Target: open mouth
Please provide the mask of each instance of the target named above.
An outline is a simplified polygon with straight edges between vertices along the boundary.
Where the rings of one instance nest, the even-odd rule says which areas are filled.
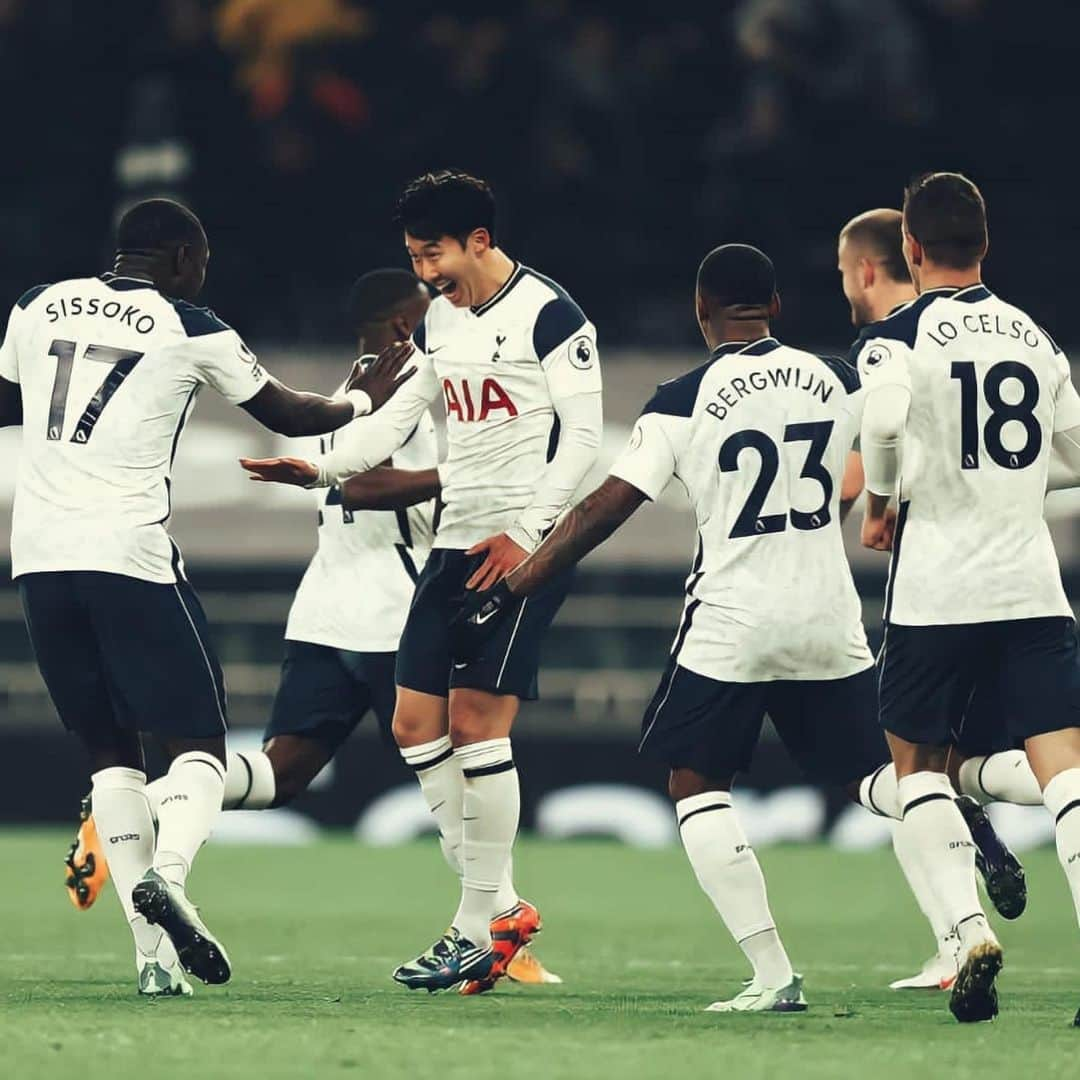
[[[456,281],[448,280],[436,285],[440,293],[452,302],[456,301],[458,297],[458,284]]]

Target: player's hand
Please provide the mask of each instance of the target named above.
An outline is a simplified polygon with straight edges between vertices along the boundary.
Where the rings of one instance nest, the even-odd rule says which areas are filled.
[[[512,611],[516,600],[504,579],[488,591],[467,590],[460,608],[451,621],[449,631],[451,653],[455,662],[463,663],[478,660],[482,654],[484,646]]]
[[[396,342],[382,351],[366,368],[362,369],[359,361],[355,364],[347,385],[347,390],[359,389],[365,392],[372,401],[372,411],[376,411],[390,399],[404,383],[416,373],[417,368],[413,366],[403,372],[404,366],[414,351],[414,346],[409,342]]]
[[[240,465],[251,474],[250,479],[254,481],[283,483],[298,486],[306,486],[316,481],[319,474],[318,466],[300,458],[279,458],[259,459],[239,458]]]
[[[466,589],[480,591],[489,589],[504,578],[527,558],[528,553],[508,537],[504,532],[481,541],[467,551],[468,556],[483,554],[487,556],[476,571],[466,583]]]
[[[897,517],[895,512],[891,507],[887,508],[880,514],[871,514],[869,506],[863,522],[861,533],[861,539],[863,546],[876,550],[885,551],[892,551]]]

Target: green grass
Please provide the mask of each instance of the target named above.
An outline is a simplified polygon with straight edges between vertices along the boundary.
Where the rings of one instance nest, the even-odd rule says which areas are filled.
[[[894,994],[884,988],[890,979],[913,972],[931,949],[930,939],[889,854],[843,855],[821,847],[775,848],[761,853],[776,916],[797,967],[805,973],[811,1011],[795,1016],[721,1016],[702,1012],[703,1005],[736,991],[745,966],[677,850],[644,853],[607,844],[522,842],[517,856],[519,886],[543,909],[546,925],[537,950],[567,981],[561,988],[504,987],[483,998],[403,992],[388,977],[393,965],[429,944],[453,912],[454,890],[434,843],[372,851],[343,838],[300,849],[209,847],[200,856],[191,891],[231,951],[235,978],[226,988],[197,987],[193,1000],[141,1001],[135,995],[129,942],[111,886],[93,912],[75,913],[61,888],[60,859],[68,837],[52,831],[0,831],[0,863],[5,871],[0,900],[0,1072],[13,1078],[317,1078],[664,1077],[778,1078],[857,1078],[1076,1077],[1080,1032],[1068,1026],[1080,999],[1078,932],[1064,883],[1052,851],[1028,856],[1031,907],[1018,923],[998,926],[1008,955],[1000,984],[1003,1013],[995,1024],[961,1027],[951,1020],[943,993]]]

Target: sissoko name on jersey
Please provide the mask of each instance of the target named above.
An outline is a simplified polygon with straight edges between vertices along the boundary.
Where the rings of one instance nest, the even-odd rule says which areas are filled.
[[[44,571],[83,570],[111,572],[159,583],[175,583],[180,560],[165,528],[171,513],[170,472],[180,434],[202,386],[210,385],[235,405],[250,400],[270,378],[238,335],[209,310],[163,296],[149,282],[107,274],[100,278],[74,279],[29,290],[13,308],[0,354],[0,376],[20,385],[23,405],[22,441],[14,505],[11,546],[14,576]]]
[[[976,623],[1072,614],[1063,589],[1056,554],[1043,514],[1052,437],[1080,425],[1080,398],[1073,386],[1068,361],[1056,344],[1026,313],[979,285],[929,290],[882,321],[866,327],[851,351],[868,394],[878,387],[899,386],[911,392],[897,489],[898,513],[885,612],[887,622],[913,626]]]
[[[359,419],[322,462],[322,477],[328,484],[376,466],[399,447],[432,402],[441,397],[446,411],[448,455],[439,468],[443,509],[433,547],[464,550],[493,534],[505,532],[525,550],[532,550],[569,503],[596,456],[602,429],[601,380],[595,328],[561,286],[517,263],[512,274],[496,295],[476,308],[458,309],[443,297],[436,298],[414,336],[418,372],[376,415]]]
[[[432,543],[434,500],[399,511],[372,510],[352,511],[344,509],[339,485],[316,491],[318,510],[318,548],[302,579],[291,608],[284,638],[356,652],[392,652],[397,649],[419,572],[423,567]],[[432,416],[426,411],[390,462],[396,468],[416,470],[435,468],[438,463],[438,444]],[[321,439],[323,453],[331,453],[337,440],[348,438],[350,427],[361,422],[357,420]]]
[[[672,656],[681,667],[716,680],[745,683],[785,680],[837,680],[867,669],[873,663],[861,620],[861,607],[844,550],[839,521],[840,480],[861,419],[862,396],[854,367],[836,358],[824,358],[782,345],[772,337],[749,343],[730,343],[716,348],[707,364],[661,386],[638,418],[627,448],[610,471],[655,500],[673,477],[687,490],[698,527],[699,539]]]

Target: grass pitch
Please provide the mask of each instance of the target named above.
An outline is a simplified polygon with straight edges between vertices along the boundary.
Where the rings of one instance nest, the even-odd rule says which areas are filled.
[[[521,842],[517,859],[519,887],[540,905],[547,923],[537,953],[567,980],[563,987],[506,987],[479,999],[403,991],[388,978],[392,968],[430,943],[453,912],[456,892],[433,841],[395,849],[366,849],[343,837],[301,849],[207,847],[192,878],[192,893],[231,952],[235,978],[226,988],[197,987],[193,1000],[142,1001],[136,997],[130,946],[111,884],[91,913],[75,913],[61,888],[64,832],[0,831],[0,864],[5,870],[0,899],[0,1073],[13,1078],[238,1078],[577,1078],[705,1077],[890,1080],[896,1078],[1076,1077],[1080,1072],[1080,1031],[1069,1026],[1080,1000],[1080,940],[1067,891],[1052,851],[1027,856],[1031,902],[1021,921],[997,926],[1007,953],[1000,989],[1003,1015],[993,1024],[960,1027],[950,1018],[944,993],[890,993],[888,981],[914,972],[933,946],[889,852],[845,855],[817,846],[768,849],[761,853],[775,913],[797,968],[805,974],[810,1011],[802,1015],[726,1016],[701,1012],[710,1001],[735,993],[746,969],[678,850],[639,852],[609,844]]]

